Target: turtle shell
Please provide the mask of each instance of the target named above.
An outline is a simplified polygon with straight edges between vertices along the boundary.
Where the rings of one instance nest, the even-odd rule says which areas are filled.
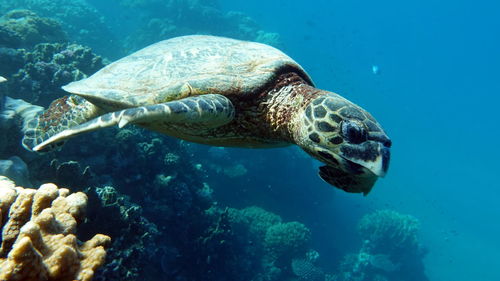
[[[310,77],[295,61],[277,49],[264,44],[212,36],[192,35],[174,38],[156,43],[138,51],[107,66],[88,78],[68,84],[62,88],[67,91],[81,96],[98,106],[109,110],[161,103],[186,97],[192,95],[214,94],[231,95],[247,95],[257,92],[273,80],[279,74],[291,71],[298,73],[303,79],[312,84]]]

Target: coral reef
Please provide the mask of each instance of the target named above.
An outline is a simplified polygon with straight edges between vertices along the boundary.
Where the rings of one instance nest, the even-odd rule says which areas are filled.
[[[55,182],[60,186],[69,186],[75,190],[84,190],[93,184],[93,174],[89,166],[82,167],[78,161],[60,161],[57,159],[52,159],[49,157],[39,157],[34,162],[30,162],[29,164],[32,170],[30,176],[38,182],[46,182],[50,181]]]
[[[66,35],[58,21],[48,18],[38,17],[35,13],[28,10],[14,10],[9,12],[0,18],[0,46],[10,48],[29,48],[39,43],[59,43],[68,41]]]
[[[87,197],[78,192],[70,195],[68,190],[45,184],[38,190],[16,188],[11,182],[0,182],[0,216],[3,229],[11,230],[2,235],[0,270],[4,275],[4,268],[29,266],[18,259],[14,264],[9,258],[19,258],[15,253],[33,247],[37,249],[24,257],[36,262],[47,277],[65,274],[40,266],[44,262],[57,263],[60,259],[73,258],[78,266],[81,259],[96,258],[95,263],[85,272],[76,266],[58,280],[87,280],[93,275],[95,280],[258,281],[369,281],[423,281],[422,249],[417,239],[418,225],[412,217],[390,212],[380,212],[365,218],[359,227],[363,242],[358,252],[347,255],[336,274],[326,274],[318,265],[319,253],[311,249],[311,231],[303,223],[286,221],[278,215],[258,207],[236,209],[256,203],[265,204],[268,199],[274,206],[277,196],[289,206],[292,195],[270,185],[289,185],[285,180],[254,176],[267,172],[269,156],[251,157],[238,156],[228,149],[203,147],[155,134],[133,126],[119,130],[112,128],[84,136],[68,143],[63,151],[40,155],[20,152],[19,137],[23,121],[40,108],[18,99],[46,106],[55,98],[65,95],[60,86],[92,74],[105,65],[105,61],[87,46],[93,47],[96,53],[113,59],[156,41],[187,34],[211,34],[280,45],[279,34],[263,31],[255,21],[240,12],[223,12],[214,0],[121,0],[109,11],[108,1],[64,0],[1,0],[0,13],[8,13],[0,22],[0,74],[10,80],[0,85],[0,128],[6,137],[0,138],[0,160],[0,169],[26,188],[31,182],[36,186],[43,182],[53,182],[58,186],[71,187],[73,192],[84,191],[88,196],[87,219],[83,221],[83,207],[87,202]],[[32,209],[25,217],[8,216],[7,205]],[[267,198],[257,198],[247,187],[263,187]],[[280,164],[279,169],[292,168],[296,161]],[[110,244],[106,251],[107,262],[103,265],[103,244]],[[22,220],[25,226],[6,227]],[[35,205],[35,201],[45,205],[42,212]],[[29,9],[33,11],[9,11],[14,8]],[[76,242],[76,237],[89,241],[83,244]],[[94,233],[102,233],[114,239],[99,235],[93,239]],[[235,184],[245,186],[245,190],[234,188]],[[84,45],[68,44],[67,39]],[[403,274],[412,271],[413,279]],[[286,210],[286,205],[280,205],[277,209]],[[46,252],[56,247],[53,253]]]
[[[167,188],[171,194],[163,193],[170,198],[167,203],[160,201],[149,201],[141,207],[113,187],[107,186],[87,189],[90,199],[89,221],[79,228],[79,234],[85,236],[98,230],[113,237],[113,242],[108,251],[108,262],[96,275],[96,280],[137,280],[138,278],[170,280],[231,280],[235,281],[254,280],[285,280],[294,276],[321,276],[321,270],[311,264],[314,258],[308,259],[310,271],[297,265],[297,274],[291,271],[292,258],[303,259],[307,258],[309,231],[305,226],[296,222],[283,222],[279,216],[257,207],[246,208],[241,210],[219,207],[204,195],[208,186],[190,186],[174,181],[161,188]],[[290,235],[285,235],[281,230],[290,231]],[[318,279],[299,279],[303,280],[320,280]],[[149,204],[157,206],[152,209]]]
[[[281,217],[273,213],[267,211],[259,207],[253,206],[242,209],[238,214],[240,216],[248,222],[250,234],[255,237],[260,241],[264,241],[266,234],[267,230],[272,226],[281,223],[282,221]]]
[[[418,220],[412,216],[401,214],[395,211],[389,210],[380,210],[367,215],[362,218],[358,225],[359,232],[363,240],[368,240],[371,248],[372,252],[378,253],[393,254],[399,252],[415,251],[419,248],[418,235],[420,224]]]
[[[155,42],[177,36],[192,34],[209,34],[256,41],[276,46],[280,44],[279,35],[276,33],[269,33],[261,30],[258,24],[251,18],[240,12],[231,12],[227,13],[223,12],[218,8],[217,1],[202,1],[198,0],[180,1],[175,0],[159,1],[153,0],[149,1],[121,0],[120,3],[126,10],[135,10],[139,8],[143,11],[143,16],[137,24],[136,30],[126,37],[125,42],[128,50],[135,50]]]
[[[70,40],[89,46],[96,50],[98,53],[112,57],[116,56],[120,49],[114,41],[112,33],[109,29],[108,25],[104,23],[104,17],[92,6],[86,0],[39,0],[35,1],[31,0],[2,0],[0,3],[0,14],[5,13],[13,9],[27,9],[32,11],[42,17],[52,18],[62,23],[62,27],[67,34]]]
[[[60,87],[70,82],[84,78],[94,73],[104,66],[102,58],[94,54],[89,48],[74,44],[56,43],[43,43],[36,45],[32,50],[13,51],[4,53],[0,52],[0,61],[8,61],[2,57],[9,57],[14,53],[22,60],[21,67],[13,72],[10,66],[0,65],[0,73],[5,74],[10,76],[7,85],[7,91],[12,98],[22,98],[32,103],[47,107],[51,101],[66,94]]]
[[[267,229],[264,241],[264,246],[270,256],[277,260],[282,259],[289,261],[294,257],[302,255],[307,251],[307,247],[310,241],[310,232],[306,226],[298,222],[289,222],[285,223],[280,223],[273,225]]]
[[[231,259],[231,267],[239,267],[239,271],[248,277],[237,280],[292,280],[297,277],[301,280],[318,280],[324,275],[320,269],[314,265],[319,255],[316,251],[309,249],[310,235],[309,229],[299,222],[283,222],[279,216],[258,207],[253,206],[239,210],[231,208],[224,210],[214,207],[208,211],[214,214],[224,214],[227,221],[224,240],[238,249],[235,253],[226,258]],[[296,272],[292,272],[294,260],[296,264]],[[246,264],[237,261],[244,258]],[[305,279],[309,277],[319,279]]]
[[[89,210],[87,216],[90,219],[80,227],[78,233],[83,236],[88,236],[98,230],[114,238],[107,252],[107,258],[108,262],[97,272],[95,280],[137,280],[140,278],[147,280],[157,279],[162,274],[160,262],[162,250],[166,247],[165,243],[159,240],[161,234],[156,225],[147,220],[143,214],[143,208],[136,204],[132,203],[128,197],[120,193],[114,188],[110,186],[104,186],[102,187],[90,188],[86,191],[89,195]]]
[[[373,280],[390,281],[427,281],[422,260],[426,253],[425,249],[421,245],[418,239],[419,225],[419,221],[412,216],[398,213],[392,210],[378,210],[363,217],[358,224],[358,228],[360,235],[363,240],[362,245],[358,253],[352,253],[345,256],[339,268],[339,272],[335,274],[333,280],[338,281],[369,281]]]
[[[262,42],[276,46],[280,44],[278,33],[270,33],[263,31],[255,21],[242,13],[236,12],[223,13],[218,7],[216,1],[201,1],[197,0],[181,1],[176,0],[158,1],[154,0],[148,1],[124,0],[118,1],[120,5],[114,8],[112,16],[107,17],[87,1],[83,0],[3,0],[0,4],[0,13],[6,13],[13,9],[28,9],[43,17],[50,17],[60,22],[69,39],[91,47],[98,53],[112,59],[115,59],[154,42],[177,36],[191,34],[212,34]],[[102,6],[101,10],[105,12],[109,10],[105,3],[97,2],[93,5]]]
[[[0,252],[0,280],[91,280],[95,270],[104,263],[106,253],[104,249],[111,239],[107,236],[98,234],[88,241],[80,245],[75,235],[77,222],[83,220],[87,202],[87,196],[81,192],[70,194],[68,189],[60,188],[52,184],[44,184],[37,190],[18,187],[5,177],[0,177],[0,213],[2,232],[2,238]]]

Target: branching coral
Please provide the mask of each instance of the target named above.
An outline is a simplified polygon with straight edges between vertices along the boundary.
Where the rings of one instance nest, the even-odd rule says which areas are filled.
[[[0,280],[91,280],[95,270],[104,263],[106,253],[104,247],[110,242],[110,237],[100,234],[95,235],[92,239],[80,245],[75,235],[77,223],[83,219],[87,202],[87,196],[81,192],[70,194],[68,189],[60,188],[52,184],[45,184],[36,190],[17,187],[5,177],[0,177],[0,225],[2,229],[2,238],[0,250]]]

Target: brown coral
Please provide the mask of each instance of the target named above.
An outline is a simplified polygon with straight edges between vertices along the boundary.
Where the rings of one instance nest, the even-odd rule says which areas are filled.
[[[58,187],[53,184],[44,184],[38,190],[16,187],[11,181],[4,177],[0,177],[0,225],[2,229],[2,238],[0,250],[0,280],[91,280],[95,270],[104,263],[105,253],[104,246],[110,243],[110,237],[100,234],[95,235],[92,239],[82,244],[78,242],[75,234],[77,222],[83,219],[87,202],[87,196],[81,192],[70,194],[68,189]]]

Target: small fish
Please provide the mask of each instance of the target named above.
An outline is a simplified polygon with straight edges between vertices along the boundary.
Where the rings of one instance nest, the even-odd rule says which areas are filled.
[[[372,65],[372,73],[376,75],[378,75],[380,71],[379,66],[376,65]]]

